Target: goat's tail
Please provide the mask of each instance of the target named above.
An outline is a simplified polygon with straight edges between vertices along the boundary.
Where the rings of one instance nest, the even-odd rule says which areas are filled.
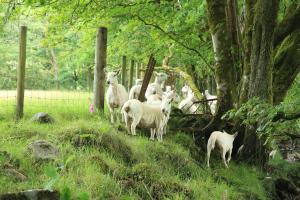
[[[212,151],[215,147],[216,139],[217,139],[217,135],[213,134],[212,133],[208,141],[207,148],[210,148]]]

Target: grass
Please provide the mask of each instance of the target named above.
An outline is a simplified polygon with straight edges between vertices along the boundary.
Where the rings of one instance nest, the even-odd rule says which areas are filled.
[[[10,159],[0,154],[0,164],[2,165],[9,160],[15,165],[19,165],[19,169],[29,178],[22,183],[3,173],[0,177],[0,194],[10,192],[35,188],[51,187],[60,190],[66,199],[179,199],[268,199],[261,180],[266,175],[258,169],[250,166],[230,162],[230,169],[225,169],[217,153],[211,160],[212,168],[208,169],[205,164],[205,153],[198,150],[190,136],[179,133],[168,133],[162,143],[150,141],[147,133],[141,132],[136,137],[130,136],[123,132],[118,130],[118,125],[111,125],[107,120],[107,114],[89,114],[88,109],[88,95],[77,103],[83,106],[76,108],[76,104],[67,106],[65,101],[56,100],[55,103],[43,107],[38,100],[34,99],[29,103],[25,104],[25,118],[16,124],[13,118],[13,106],[3,107],[7,102],[1,101],[0,113],[1,117],[0,124],[0,151],[6,151],[11,155]],[[35,163],[26,152],[27,145],[36,140],[41,139],[49,141],[60,147],[60,154],[56,161],[49,162]],[[55,118],[55,124],[43,124],[31,123],[30,119],[33,114],[40,111],[47,112]]]

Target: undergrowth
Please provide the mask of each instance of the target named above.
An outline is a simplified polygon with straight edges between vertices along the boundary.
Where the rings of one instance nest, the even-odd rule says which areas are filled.
[[[20,181],[6,174],[2,173],[0,177],[0,194],[35,188],[50,188],[60,190],[63,199],[214,199],[267,199],[268,195],[263,186],[264,173],[257,168],[231,162],[229,169],[225,169],[219,157],[218,152],[214,152],[215,156],[212,157],[212,168],[208,169],[205,164],[205,153],[196,147],[191,136],[180,133],[167,133],[162,143],[150,141],[147,133],[140,133],[135,137],[128,135],[122,131],[118,131],[118,126],[113,126],[106,120],[106,116],[102,114],[73,116],[64,115],[54,112],[55,124],[40,124],[30,122],[30,116],[26,116],[19,124],[5,118],[0,121],[0,158],[1,166],[9,162],[27,177],[27,181]],[[27,153],[27,145],[36,140],[46,140],[58,146],[60,150],[59,156],[55,161],[35,163]]]

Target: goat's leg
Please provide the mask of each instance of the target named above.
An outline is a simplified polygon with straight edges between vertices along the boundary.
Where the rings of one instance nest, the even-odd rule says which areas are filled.
[[[109,107],[110,116],[110,120],[113,125],[114,122],[114,109]]]
[[[124,118],[126,129],[127,127],[128,134],[130,134],[131,130],[130,129],[130,125],[129,121],[130,121],[128,117],[129,116],[124,116],[122,115]]]
[[[133,118],[131,125],[131,131],[132,135],[136,135],[136,127],[138,124],[140,120],[141,119]]]
[[[211,149],[208,145],[207,150],[207,167],[210,167],[210,159]]]
[[[224,148],[222,148],[222,158],[224,163],[227,169],[228,167],[228,166],[226,162],[226,157],[225,159],[226,155],[226,152]]]
[[[151,128],[150,129],[151,135],[150,139],[153,140],[155,140],[155,129]]]
[[[229,164],[230,159],[231,160],[232,149],[231,147],[228,154],[230,154],[228,156],[227,163]]]
[[[162,140],[162,136],[163,132],[162,134],[162,128],[156,128],[156,132],[158,133],[156,133],[158,141],[161,142]]]

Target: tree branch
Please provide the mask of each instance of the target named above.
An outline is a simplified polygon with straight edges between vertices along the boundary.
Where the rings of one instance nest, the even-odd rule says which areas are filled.
[[[274,117],[272,120],[272,122],[275,122],[281,120],[281,119],[286,120],[294,120],[300,118],[300,112],[291,114],[287,114],[283,112],[278,112]]]
[[[181,41],[180,41],[172,35],[170,34],[161,27],[160,26],[156,24],[150,23],[145,20],[138,15],[135,15],[136,18],[147,26],[150,26],[156,29],[157,29],[163,33],[172,40],[178,44],[186,49],[195,53],[201,58],[207,67],[213,71],[214,71],[213,67],[211,66],[201,53],[197,49],[190,47],[186,44],[185,44]]]

